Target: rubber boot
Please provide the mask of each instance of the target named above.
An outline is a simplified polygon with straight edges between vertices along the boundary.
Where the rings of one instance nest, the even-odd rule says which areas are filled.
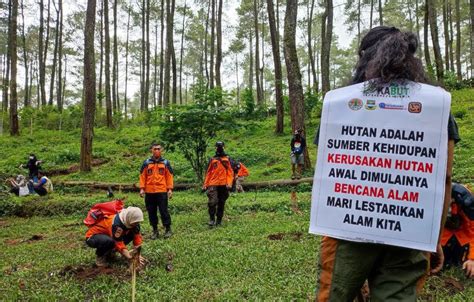
[[[107,263],[106,257],[102,256],[96,256],[96,260],[95,263],[97,267],[107,267],[108,265],[108,261]]]
[[[153,232],[150,238],[151,240],[155,240],[158,239],[159,235],[159,233],[158,228],[153,228]]]
[[[170,238],[172,235],[171,226],[167,225],[169,226],[165,226],[166,230],[164,236],[165,239]]]

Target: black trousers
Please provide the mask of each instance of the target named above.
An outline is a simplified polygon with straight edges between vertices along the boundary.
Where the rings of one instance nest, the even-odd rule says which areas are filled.
[[[97,234],[90,237],[86,240],[86,244],[90,247],[92,248],[96,248],[96,255],[100,257],[104,256],[105,255],[113,250],[115,246],[115,240],[111,237],[107,235],[103,234]],[[126,245],[132,241],[134,236],[132,232],[129,232],[128,234],[124,236],[124,241],[125,245]]]
[[[159,210],[163,226],[168,227],[171,225],[171,218],[168,209],[168,196],[166,192],[162,193],[145,193],[145,201],[147,212],[148,212],[150,225],[155,229],[157,228],[158,224],[158,218],[157,214],[158,210]]]
[[[467,255],[469,254],[469,244],[462,246],[460,244],[454,235],[450,239],[445,246],[443,246],[443,250],[445,259],[444,264],[446,266],[461,266],[463,262],[467,259]]]
[[[208,203],[208,208],[210,219],[214,220],[217,213],[217,221],[221,223],[224,213],[225,207],[225,203],[229,195],[229,191],[226,186],[212,186],[207,189]]]

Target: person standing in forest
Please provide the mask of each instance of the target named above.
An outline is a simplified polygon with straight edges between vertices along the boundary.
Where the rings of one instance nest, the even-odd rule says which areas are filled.
[[[291,151],[290,155],[291,159],[292,169],[292,174],[291,179],[300,179],[302,175],[302,171],[304,164],[304,153],[306,146],[306,141],[302,134],[302,129],[296,129],[290,143]]]
[[[153,229],[151,239],[157,239],[159,235],[158,226],[158,220],[157,211],[159,210],[163,226],[165,227],[165,231],[164,238],[168,238],[172,236],[171,225],[171,219],[168,208],[168,200],[172,198],[174,183],[173,181],[174,173],[172,168],[170,162],[162,157],[162,146],[157,143],[153,143],[150,149],[152,156],[144,161],[140,170],[140,196],[145,198],[146,207],[149,217],[149,222]]]
[[[208,198],[208,211],[210,219],[208,225],[212,227],[221,225],[225,207],[225,203],[229,196],[229,191],[231,190],[234,178],[234,174],[232,166],[232,161],[229,156],[225,152],[225,146],[223,142],[219,141],[215,143],[216,150],[215,155],[209,161],[207,170],[203,186],[203,190],[206,191]]]
[[[35,182],[38,182],[38,171],[41,170],[40,163],[41,165],[42,161],[37,159],[36,155],[32,153],[29,155],[29,159],[25,166],[25,164],[21,164],[20,167],[20,168],[24,168],[28,169],[29,173],[29,179],[32,179],[34,183]]]
[[[409,248],[389,245],[338,239],[324,235],[321,243],[318,279],[317,301],[352,301],[367,279],[370,290],[371,301],[416,301],[419,291],[422,287],[429,270],[429,260],[425,252]],[[436,101],[442,101],[446,93],[439,88],[427,85],[428,79],[423,68],[421,60],[415,57],[418,46],[418,41],[415,34],[408,32],[402,32],[395,27],[379,26],[370,30],[363,38],[358,51],[359,59],[355,69],[351,87],[342,88],[348,99],[368,85],[374,89],[382,88],[392,84],[401,84],[412,85],[423,92],[427,97],[440,96]],[[456,124],[452,116],[449,116],[447,129],[442,129],[447,132],[447,160],[443,215],[440,220],[443,226],[450,199],[451,181],[454,144],[459,138]],[[431,255],[436,265],[431,267],[431,272],[435,273],[441,269],[444,257],[439,237],[436,252]],[[415,88],[407,92],[408,99]],[[371,119],[363,122],[370,126]]]

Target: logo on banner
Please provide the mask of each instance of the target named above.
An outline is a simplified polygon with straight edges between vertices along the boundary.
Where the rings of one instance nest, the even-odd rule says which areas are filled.
[[[365,108],[368,110],[375,110],[377,108],[376,103],[376,101],[374,100],[367,100],[366,103]]]
[[[381,109],[398,110],[403,110],[404,108],[404,106],[402,105],[386,103],[383,102],[379,104],[379,106]]]
[[[408,105],[408,111],[411,113],[420,113],[422,110],[422,104],[419,102],[410,102]]]
[[[349,108],[354,111],[360,110],[363,106],[363,101],[357,98],[353,98],[355,99],[351,99],[348,104]]]

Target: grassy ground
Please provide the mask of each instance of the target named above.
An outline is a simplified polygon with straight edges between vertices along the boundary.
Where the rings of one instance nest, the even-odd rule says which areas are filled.
[[[315,300],[319,237],[308,235],[310,193],[297,193],[298,207],[292,206],[290,192],[250,192],[230,197],[223,227],[210,231],[206,225],[206,199],[204,195],[191,192],[177,192],[171,206],[175,234],[170,240],[146,240],[151,230],[145,221],[142,227],[145,234],[144,255],[152,262],[138,278],[137,293],[138,302],[154,298],[164,300]],[[0,295],[3,300],[128,300],[131,291],[130,276],[125,273],[126,265],[119,261],[113,263],[112,269],[100,273],[92,267],[95,253],[84,244],[85,227],[80,223],[88,206],[73,211],[68,215],[57,215],[53,217],[37,216],[29,218],[10,217],[0,220],[0,241],[3,245],[0,260]],[[469,301],[474,297],[474,281],[465,280],[460,269],[445,271],[442,275],[429,278],[421,301]],[[127,204],[142,205],[142,201],[135,195],[129,195]],[[104,200],[103,195],[95,195],[88,198],[95,201]],[[87,198],[82,195],[72,196],[85,204]],[[67,202],[57,198],[56,203]],[[170,263],[172,271],[165,270]],[[48,202],[55,202],[53,195]],[[30,200],[33,204],[39,201]]]
[[[315,298],[319,238],[308,234],[310,202],[310,186],[298,186],[297,191],[298,208],[292,206],[289,190],[248,192],[229,198],[226,219],[223,228],[209,230],[206,225],[206,196],[195,191],[177,192],[170,205],[175,234],[170,240],[144,241],[144,255],[152,262],[138,279],[138,301],[154,299],[165,300],[306,300]],[[0,184],[0,270],[0,301],[27,300],[129,300],[130,282],[123,263],[114,263],[112,269],[99,272],[91,266],[94,261],[93,250],[84,246],[85,227],[80,223],[92,204],[106,200],[105,194],[88,192],[80,188],[59,189],[49,196],[17,198],[2,193]],[[107,164],[94,168],[92,173],[84,174],[77,172],[52,178],[56,180],[93,180],[107,182],[137,182],[139,166],[148,155],[147,145],[156,138],[157,129],[131,125],[114,131],[101,128],[96,129],[94,141],[94,157],[108,160]],[[248,181],[289,178],[289,150],[290,132],[287,126],[285,135],[278,136],[273,133],[274,117],[266,120],[253,122],[253,126],[233,133],[222,133],[219,139],[225,139],[229,155],[242,161],[251,169]],[[25,171],[18,168],[31,151],[46,162],[42,165],[47,170],[70,167],[79,161],[79,131],[53,131],[37,130],[32,137],[27,133],[15,139],[0,135],[0,179]],[[452,111],[457,120],[462,138],[455,151],[454,179],[472,185],[474,181],[474,127],[474,89],[453,92]],[[420,301],[474,301],[474,281],[466,279],[458,268],[429,278]],[[193,182],[194,174],[180,153],[166,153],[174,166],[177,182]],[[316,158],[311,137],[317,126],[315,119],[308,128],[308,143],[313,165]],[[143,201],[135,194],[129,193],[126,203],[143,207]],[[151,229],[145,222],[143,228],[147,237]],[[172,264],[172,271],[168,272],[165,267]],[[117,196],[125,195],[116,191]]]

